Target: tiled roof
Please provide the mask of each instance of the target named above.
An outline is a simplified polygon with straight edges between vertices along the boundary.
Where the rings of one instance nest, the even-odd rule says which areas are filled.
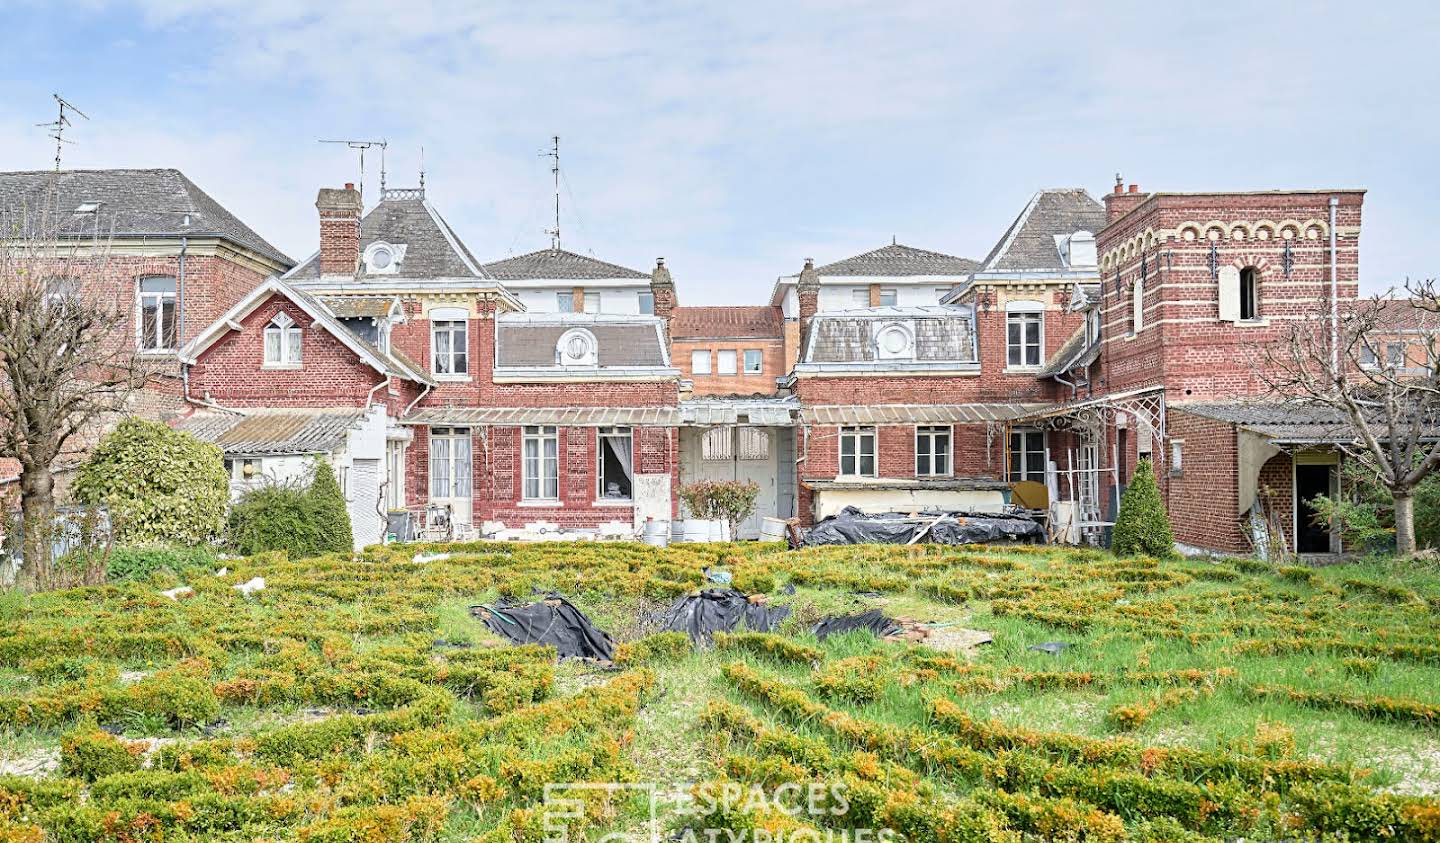
[[[0,172],[0,217],[4,217],[7,227],[46,208],[52,185],[56,188],[53,205],[65,233],[76,236],[123,237],[132,236],[191,237],[218,236],[288,267],[295,262],[232,214],[176,169],[110,169],[92,170]],[[93,213],[76,214],[76,209],[90,202],[98,206]]]
[[[1040,379],[1064,374],[1077,368],[1088,366],[1098,358],[1101,344],[1095,343],[1086,348],[1086,327],[1082,324],[1050,358],[1037,375]]]
[[[1430,310],[1415,306],[1417,300],[1409,298],[1389,298],[1379,300],[1376,321],[1382,330],[1405,331],[1440,331],[1440,315]],[[1356,309],[1363,312],[1365,308],[1372,306],[1371,302],[1361,298],[1355,305]]]
[[[329,453],[344,442],[349,431],[363,419],[364,411],[358,407],[326,410],[250,410],[244,415],[224,413],[195,415],[179,423],[178,428],[191,433],[203,440],[219,445],[227,456],[301,455]]]
[[[877,249],[819,267],[815,270],[821,276],[864,276],[877,277],[922,275],[965,276],[977,270],[980,266],[974,260],[893,243]]]
[[[587,280],[622,279],[649,280],[649,274],[564,250],[543,249],[535,252],[495,261],[484,265],[483,269],[489,276],[502,281],[514,281],[538,279],[564,279]]]
[[[783,336],[783,314],[780,308],[769,306],[738,306],[718,307],[678,307],[674,309],[670,330],[675,339],[695,338],[779,338]]]
[[[377,241],[405,247],[403,258],[399,260],[393,273],[369,274],[363,264],[357,274],[357,280],[456,278],[488,278],[472,254],[434,207],[417,190],[393,189],[385,191],[379,204],[363,216],[361,223],[360,253]],[[319,277],[320,266],[317,253],[285,275],[286,280],[302,280]]]
[[[1058,249],[1056,235],[1067,236],[1081,230],[1097,233],[1106,223],[1104,206],[1082,188],[1045,190],[1036,193],[982,263],[982,271],[991,272],[1057,270],[1067,269]]]

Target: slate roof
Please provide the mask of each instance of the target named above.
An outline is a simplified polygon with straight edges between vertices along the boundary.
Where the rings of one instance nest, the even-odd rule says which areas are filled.
[[[819,267],[815,271],[821,276],[859,276],[880,277],[921,275],[964,276],[976,271],[980,266],[974,260],[893,243],[877,249]]]
[[[649,280],[651,275],[639,271],[561,249],[556,251],[548,248],[525,254],[488,263],[482,267],[488,276],[503,281],[514,281],[540,279],[560,279],[593,280],[620,279]]]
[[[877,325],[897,322],[912,326],[914,333],[914,363],[959,362],[974,363],[973,325],[969,312],[954,308],[926,306],[922,307],[884,307],[859,310],[823,312],[812,318],[811,338],[805,350],[804,363],[882,363],[903,367],[909,360],[881,360],[877,355],[873,337]]]
[[[1049,359],[1046,364],[1036,375],[1040,378],[1052,377],[1062,375],[1077,368],[1087,367],[1098,358],[1101,346],[1098,342],[1086,347],[1086,327],[1082,324]]]
[[[705,307],[678,307],[674,309],[670,328],[671,336],[676,339],[705,338],[779,338],[783,336],[783,314],[781,308],[770,306],[709,306]]]
[[[220,237],[288,267],[295,263],[176,169],[107,169],[93,170],[0,172],[0,216],[10,225],[45,208],[53,184],[56,188],[54,205],[63,231],[76,236],[98,236]],[[74,211],[84,203],[99,203],[95,213],[78,214]]]
[[[559,367],[556,358],[556,349],[561,336],[575,328],[587,329],[595,338],[598,368],[661,368],[667,366],[667,356],[661,339],[660,322],[656,317],[607,314],[503,314],[497,318],[495,369]]]
[[[1106,224],[1105,207],[1081,188],[1043,190],[1036,193],[982,263],[981,271],[1001,272],[1049,270],[1060,271],[1067,270],[1055,240],[1056,235],[1069,235],[1082,230],[1096,233]]]
[[[219,445],[227,456],[235,457],[314,454],[329,453],[343,444],[349,431],[361,422],[365,410],[356,408],[313,410],[249,410],[245,415],[224,413],[198,414],[180,422],[178,428],[193,434],[202,440]]]
[[[1352,442],[1355,438],[1353,431],[1339,411],[1324,407],[1277,402],[1231,402],[1227,403],[1177,403],[1172,406],[1173,410],[1232,424],[1244,429],[1258,433],[1275,442],[1285,444],[1311,444]]]
[[[394,306],[394,298],[382,296],[343,296],[323,295],[317,297],[333,315],[340,319],[363,318],[383,318],[388,316]]]
[[[488,278],[473,255],[435,208],[425,199],[421,191],[408,189],[391,189],[383,192],[381,201],[361,218],[361,252],[377,241],[407,247],[394,272],[381,274],[367,273],[362,261],[357,280],[456,278]],[[316,253],[284,276],[288,281],[319,277],[319,259]]]

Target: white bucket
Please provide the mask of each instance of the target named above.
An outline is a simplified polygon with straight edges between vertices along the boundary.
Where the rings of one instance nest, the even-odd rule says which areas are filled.
[[[787,541],[788,527],[786,520],[764,516],[762,520],[759,540],[767,542]]]
[[[648,545],[658,547],[667,547],[670,540],[671,532],[670,522],[660,521],[651,519],[646,521],[643,528],[642,541]]]
[[[700,519],[688,519],[682,522],[682,541],[689,542],[706,542],[712,540],[712,522]]]

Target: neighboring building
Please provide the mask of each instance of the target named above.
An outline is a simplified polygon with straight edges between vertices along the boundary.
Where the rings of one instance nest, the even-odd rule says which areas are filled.
[[[728,307],[678,307],[674,310],[671,328],[672,355],[695,396],[753,395],[775,395],[778,381],[790,372],[785,359],[784,321],[780,308],[769,306],[732,306]]]
[[[530,313],[596,313],[638,315],[654,315],[655,303],[650,285],[651,277],[638,271],[563,250],[556,247],[484,264],[483,270],[487,276],[504,283]]]

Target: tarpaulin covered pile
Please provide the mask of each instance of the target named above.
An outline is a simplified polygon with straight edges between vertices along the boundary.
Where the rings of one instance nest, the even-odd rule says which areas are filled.
[[[791,613],[788,606],[771,606],[761,602],[754,602],[740,591],[733,589],[709,589],[685,596],[676,601],[660,620],[664,631],[685,631],[696,644],[707,642],[715,632],[730,632],[742,627],[753,632],[772,632]]]
[[[855,615],[826,617],[813,629],[817,639],[823,640],[830,636],[860,629],[868,630],[879,638],[902,635],[905,630],[896,620],[885,615],[878,608]]]
[[[609,661],[613,656],[614,642],[610,635],[594,626],[587,616],[559,594],[549,592],[541,601],[524,605],[472,606],[470,611],[492,631],[516,644],[538,644],[554,646],[561,658],[591,658]]]
[[[924,512],[913,515],[898,513],[866,513],[854,507],[847,507],[842,511],[819,522],[804,535],[801,545],[808,546],[873,543],[892,544],[929,543],[949,545],[1006,542],[1041,542],[1045,536],[1040,522],[1019,514],[997,514],[946,512]]]

